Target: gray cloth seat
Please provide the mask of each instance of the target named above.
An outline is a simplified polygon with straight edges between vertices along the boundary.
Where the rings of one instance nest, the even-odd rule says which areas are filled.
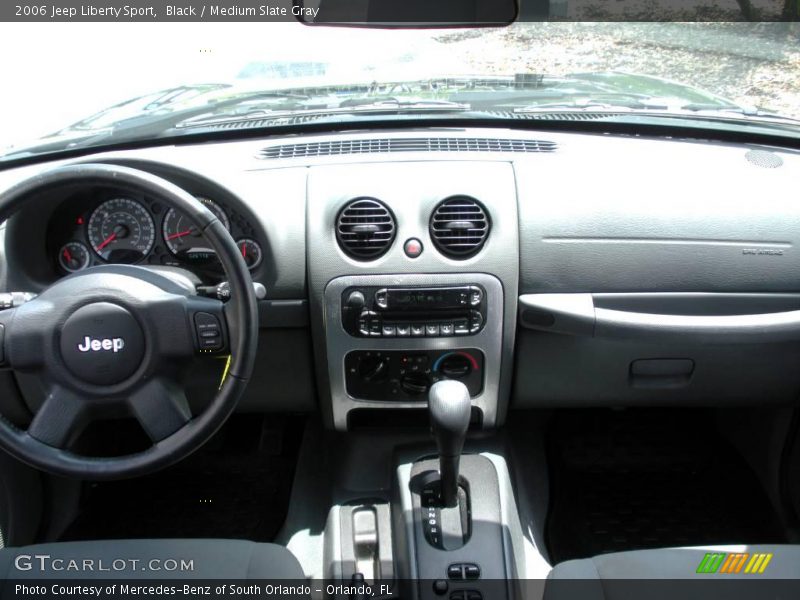
[[[133,539],[52,543],[0,549],[0,579],[194,579],[289,579],[299,581],[304,579],[302,568],[293,554],[284,546],[240,540],[214,539]]]
[[[735,545],[644,550],[613,553],[559,563],[552,570],[545,585],[544,600],[561,600],[577,598],[584,600],[628,600],[635,597],[656,600],[663,598],[731,598],[800,597],[800,545]],[[747,566],[756,554],[772,554],[763,572],[746,573]],[[738,559],[731,557],[728,567],[724,568],[730,554],[748,555]],[[717,554],[722,556],[707,559],[705,565],[701,566],[707,554]],[[723,570],[734,570],[741,561],[742,567],[737,572],[729,573]],[[759,564],[763,564],[767,557],[762,558]]]

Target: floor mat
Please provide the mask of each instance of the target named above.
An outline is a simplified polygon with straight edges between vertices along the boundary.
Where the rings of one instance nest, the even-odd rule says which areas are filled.
[[[255,415],[233,417],[213,440],[181,463],[153,475],[119,482],[93,484],[85,489],[81,513],[62,536],[62,540],[187,537],[192,538],[228,538],[272,541],[285,519],[304,421],[299,419],[276,419],[268,416],[269,425],[262,427],[262,420]]]
[[[717,433],[707,411],[609,410],[605,411],[566,411],[555,416],[548,437],[548,451],[551,468],[551,506],[547,529],[548,544],[552,559],[556,562],[617,551],[687,545],[736,543],[777,543],[785,541],[773,510],[755,475],[734,448]]]

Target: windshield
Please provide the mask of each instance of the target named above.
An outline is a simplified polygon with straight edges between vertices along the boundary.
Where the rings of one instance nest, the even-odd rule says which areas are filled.
[[[592,112],[596,118],[623,119],[644,115],[677,116],[708,126],[719,120],[741,128],[767,124],[791,136],[800,132],[800,32],[794,23],[517,23],[503,28],[395,30],[305,26],[299,23],[4,23],[0,25],[0,79],[4,93],[0,95],[0,156],[6,159],[73,148],[90,148],[128,141],[189,136],[234,121],[260,127],[321,121],[368,121],[375,118],[414,119],[449,116],[455,119],[566,118],[577,112]],[[37,51],[30,41],[48,39],[48,50]]]

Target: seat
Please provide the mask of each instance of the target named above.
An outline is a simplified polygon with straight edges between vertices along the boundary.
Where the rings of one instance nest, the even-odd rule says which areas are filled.
[[[281,545],[238,540],[216,539],[132,539],[52,543],[0,549],[0,579],[159,579],[290,579],[298,581],[305,579],[302,568],[292,553]]]
[[[632,598],[659,600],[663,598],[730,598],[800,597],[800,545],[738,545],[728,546],[693,547],[630,551],[606,554],[584,559],[566,561],[555,566],[549,574],[545,585],[544,600],[560,600],[580,598],[584,600],[628,600]]]

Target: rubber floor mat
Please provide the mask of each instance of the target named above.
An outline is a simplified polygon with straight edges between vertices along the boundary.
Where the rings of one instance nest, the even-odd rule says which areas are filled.
[[[770,503],[756,476],[735,449],[719,435],[706,411],[647,410],[593,411],[565,411],[555,416],[549,431],[548,454],[551,471],[551,505],[547,528],[547,538],[552,560],[556,562],[618,551],[675,546],[712,544],[777,543],[786,541]]]
[[[272,541],[285,520],[304,420],[286,419],[282,427],[264,431],[257,416],[248,414],[249,424],[241,417],[235,417],[205,446],[177,465],[152,475],[123,481],[94,484],[85,488],[81,513],[62,536],[62,540],[137,538],[227,538]]]

